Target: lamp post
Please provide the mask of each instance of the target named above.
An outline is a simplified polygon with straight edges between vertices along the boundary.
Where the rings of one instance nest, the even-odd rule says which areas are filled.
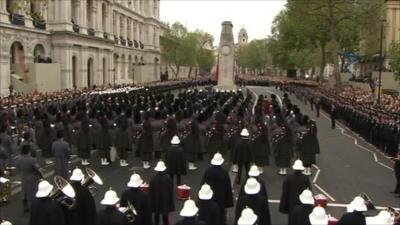
[[[378,89],[377,104],[380,105],[381,92],[382,86],[382,72],[384,59],[383,58],[383,40],[384,24],[386,21],[386,19],[382,16],[379,20],[381,24],[380,35],[380,45],[379,62],[379,67],[378,84]]]

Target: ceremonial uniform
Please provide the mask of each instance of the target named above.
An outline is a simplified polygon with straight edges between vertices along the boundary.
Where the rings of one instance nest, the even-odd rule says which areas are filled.
[[[54,156],[55,160],[55,172],[54,174],[62,177],[66,179],[68,179],[69,169],[68,162],[70,159],[71,155],[71,151],[69,147],[69,144],[62,139],[59,139],[53,143],[52,148],[52,152]]]
[[[89,190],[86,187],[82,186],[81,181],[74,181],[70,183],[74,189],[75,193],[75,204],[73,208],[71,209],[71,213],[73,218],[70,218],[73,222],[74,225],[91,225],[96,224],[96,205],[93,197]]]
[[[42,197],[34,200],[31,205],[31,214],[29,222],[29,225],[68,225],[66,224],[66,220],[61,204],[56,201],[48,197]],[[116,224],[111,224],[114,225],[118,225]]]
[[[129,202],[129,204],[131,204],[136,209],[137,215],[135,219],[134,225],[152,225],[152,219],[151,212],[152,214],[150,203],[150,199],[148,195],[140,190],[139,188],[135,188],[131,187],[123,192],[121,196],[121,200],[120,205],[122,207],[127,207]]]
[[[123,213],[119,211],[117,207],[113,206],[107,206],[102,210],[97,212],[97,225],[129,225],[127,217]]]
[[[202,199],[198,200],[197,205],[199,209],[198,215],[200,220],[204,221],[206,225],[212,225],[221,224],[222,220],[222,217],[220,208],[218,204],[213,200],[200,200]]]

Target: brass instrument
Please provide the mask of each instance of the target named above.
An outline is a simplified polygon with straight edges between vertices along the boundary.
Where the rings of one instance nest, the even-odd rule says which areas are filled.
[[[133,205],[128,201],[128,206],[126,207],[120,207],[119,210],[121,212],[127,217],[128,221],[129,224],[133,224],[135,221],[137,216],[137,212]]]
[[[373,203],[371,199],[366,193],[363,192],[358,195],[363,198],[365,202],[365,206],[366,205],[368,210],[375,210],[376,208]]]
[[[56,190],[52,192],[49,196],[49,197],[70,209],[70,208],[74,207],[75,203],[75,192],[73,188],[69,182],[62,177],[60,176],[54,176],[54,181],[56,185]]]
[[[83,186],[88,188],[92,196],[96,196],[98,191],[96,187],[94,186],[90,186],[94,183],[98,184],[99,185],[103,185],[103,181],[102,180],[93,170],[89,168],[85,168],[86,172],[88,175],[87,177],[82,183]]]
[[[4,178],[6,179],[4,183],[0,183],[0,203],[6,203],[10,201],[11,199],[11,187],[10,176],[10,172],[7,170],[5,170],[4,173]]]

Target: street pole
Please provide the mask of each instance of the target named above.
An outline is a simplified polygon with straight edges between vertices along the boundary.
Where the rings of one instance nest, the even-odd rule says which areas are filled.
[[[382,86],[382,72],[384,59],[383,58],[383,40],[384,24],[386,21],[387,20],[383,17],[381,17],[380,20],[381,24],[380,37],[380,45],[379,62],[379,68],[378,85],[378,91],[377,104],[380,105],[381,92]]]

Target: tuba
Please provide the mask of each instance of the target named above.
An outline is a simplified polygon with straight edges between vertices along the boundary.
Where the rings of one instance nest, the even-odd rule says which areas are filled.
[[[96,196],[98,191],[96,187],[94,186],[90,186],[94,183],[98,184],[99,185],[103,185],[103,181],[102,180],[93,170],[89,168],[85,168],[87,175],[88,175],[86,179],[82,182],[82,186],[87,187],[92,195],[92,196]]]
[[[49,196],[49,197],[70,209],[70,208],[74,207],[75,203],[75,192],[73,188],[69,182],[62,177],[60,176],[54,176],[54,181],[56,185],[56,190],[52,192]]]
[[[129,225],[130,224],[133,224],[135,221],[137,216],[137,212],[133,205],[128,201],[128,206],[126,207],[120,207],[119,210],[121,212],[125,215],[128,220]]]

